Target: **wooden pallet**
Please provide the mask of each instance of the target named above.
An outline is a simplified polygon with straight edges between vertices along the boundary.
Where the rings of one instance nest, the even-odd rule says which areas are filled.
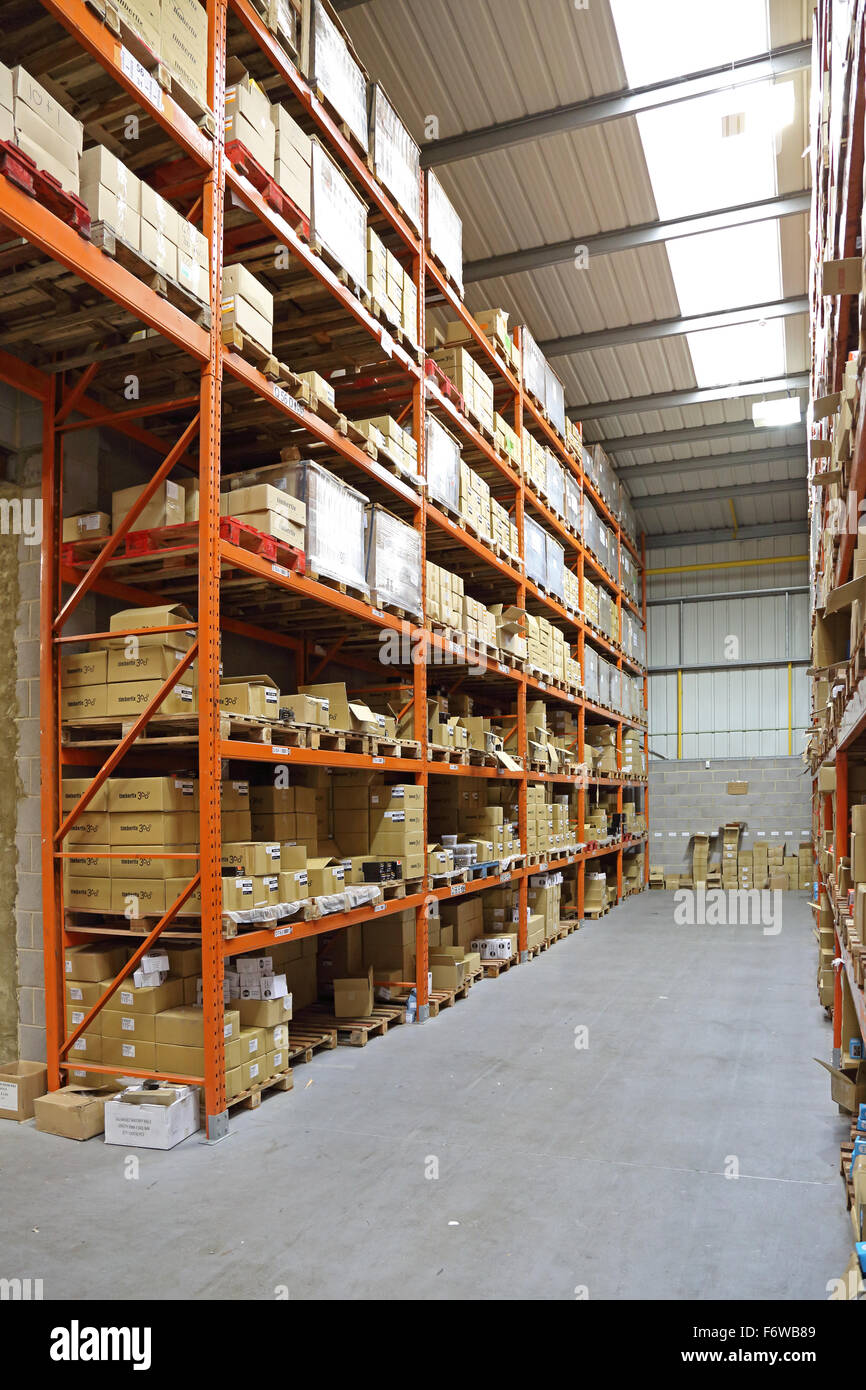
[[[279,384],[281,378],[280,364],[274,354],[249,335],[245,333],[235,324],[222,323],[221,339],[224,346],[236,352],[257,367],[267,379]]]
[[[77,719],[64,721],[62,728],[62,743],[68,747],[84,747],[113,746],[119,742],[138,716],[129,717]],[[176,715],[155,713],[144,726],[136,741],[145,741],[152,746],[196,743],[198,738],[198,714]],[[252,716],[228,715],[220,714],[220,738],[255,743],[271,743],[271,725]]]
[[[267,204],[291,226],[292,230],[304,240],[310,242],[310,218],[289,196],[248,150],[239,139],[226,144],[225,151],[234,168],[244,176],[261,194]]]
[[[92,224],[91,237],[96,247],[134,275],[161,297],[185,313],[201,326],[209,330],[211,325],[211,315],[210,306],[175,279],[161,271],[119,233],[106,222],[100,221]]]
[[[596,920],[608,914],[610,910],[610,906],[606,906],[603,908],[584,908],[584,917],[590,920]]]
[[[137,563],[158,558],[163,562],[198,553],[199,522],[191,522],[171,526],[129,531],[119,545],[112,560],[129,560]],[[219,533],[221,539],[299,574],[305,573],[305,552],[276,537],[270,536],[234,517],[219,517]],[[89,565],[105,544],[105,537],[93,540],[83,539],[64,543],[61,550],[62,563],[81,566]]]
[[[508,959],[498,959],[482,960],[482,967],[485,978],[497,978],[504,972],[520,963],[520,955],[516,953]]]
[[[338,1045],[364,1047],[371,1037],[384,1036],[390,1028],[406,1022],[406,1006],[388,1006],[377,1004],[374,1008],[371,1016],[366,1018],[336,1018],[325,1005],[317,1004],[308,1006],[300,1012],[290,1027],[290,1039],[294,1027],[321,1032],[327,1030],[335,1032]]]
[[[284,1093],[293,1089],[293,1078],[291,1068],[265,1080],[260,1084],[240,1093],[227,1102],[227,1109],[253,1110],[260,1107],[264,1095],[277,1092]]]
[[[338,1042],[336,1029],[326,1028],[311,1028],[300,1026],[293,1020],[289,1026],[289,1035],[288,1056],[290,1064],[295,1065],[311,1061],[316,1051],[336,1049]]]
[[[86,239],[91,238],[91,220],[89,211],[84,203],[77,195],[68,193],[54,176],[41,169],[33,159],[11,141],[1,140],[0,145],[0,170],[9,180]]]
[[[354,295],[368,311],[371,306],[371,297],[366,287],[354,279],[348,271],[326,245],[311,232],[309,243],[311,249],[333,273],[339,282]]]
[[[336,590],[342,594],[351,596],[364,603],[369,603],[369,591],[365,588],[308,568],[307,573],[308,578],[329,588]]]

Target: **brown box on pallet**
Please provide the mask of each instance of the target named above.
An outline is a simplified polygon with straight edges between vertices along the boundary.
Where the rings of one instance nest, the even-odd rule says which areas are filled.
[[[101,982],[115,977],[129,958],[129,948],[124,946],[114,947],[105,947],[97,945],[67,946],[65,953],[65,977],[69,981]]]
[[[76,686],[61,689],[60,710],[61,719],[65,721],[106,717],[108,712],[108,686],[93,684],[84,686]]]

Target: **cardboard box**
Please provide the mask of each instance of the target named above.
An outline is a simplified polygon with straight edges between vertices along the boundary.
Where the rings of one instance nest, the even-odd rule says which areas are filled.
[[[95,684],[81,687],[75,686],[68,689],[61,689],[60,712],[62,721],[106,718],[108,708],[108,686]]]
[[[220,682],[219,695],[220,708],[232,714],[258,717],[276,721],[279,717],[280,695],[278,686],[271,677],[264,674],[244,677],[223,677]]]
[[[132,525],[134,531],[184,524],[185,519],[185,503],[183,486],[167,478],[156,490]],[[112,531],[116,532],[138,498],[145,489],[145,485],[121,489],[112,494]],[[128,622],[127,627],[146,626],[144,622]],[[113,621],[109,629],[117,630]],[[134,615],[138,610],[125,610]],[[173,620],[168,617],[166,625]]]
[[[108,780],[108,812],[122,814],[130,820],[137,820],[140,816],[153,817],[160,812],[196,812],[198,808],[198,783],[194,778],[178,776],[152,777],[113,777]],[[141,832],[135,833],[130,829],[129,834],[132,838],[117,838],[116,843],[136,843],[141,837]],[[174,826],[168,831],[168,838],[174,838]],[[157,836],[157,840],[164,841],[167,836]]]
[[[67,981],[100,982],[115,978],[129,958],[129,949],[123,946],[115,947],[106,947],[98,945],[67,946],[65,954],[65,977]]]
[[[269,353],[272,349],[273,327],[273,296],[242,264],[236,264],[225,267],[223,274],[221,309],[223,326],[235,325]]]
[[[160,58],[170,71],[172,78],[203,107],[207,107],[207,41],[208,35],[207,10],[196,0],[160,0],[159,46]]]
[[[135,986],[130,978],[124,980],[104,1006],[104,1012],[111,1012],[145,1014],[156,1014],[181,1005],[183,1001],[183,980],[169,978],[159,985]]]
[[[158,1092],[147,1092],[138,1087],[128,1089],[105,1103],[105,1143],[164,1150],[170,1149],[200,1129],[198,1095],[196,1088],[180,1086],[174,1088],[164,1087]]]
[[[108,653],[104,648],[78,653],[62,653],[60,659],[60,673],[61,687],[64,692],[85,687],[104,685],[106,681],[107,663]]]
[[[143,679],[132,681],[119,681],[106,685],[105,717],[134,720],[151,702],[157,694],[163,683],[160,679]],[[194,687],[179,680],[162,700],[158,708],[159,714],[190,715],[197,713],[197,693]]]
[[[106,1101],[116,1095],[115,1087],[108,1085],[94,1089],[79,1085],[67,1085],[58,1090],[36,1098],[34,1104],[35,1128],[41,1132],[82,1141],[104,1132],[104,1109]]]
[[[97,511],[63,517],[62,538],[63,542],[68,542],[106,538],[111,535],[111,519],[107,513]]]
[[[366,977],[334,980],[334,1016],[338,1018],[366,1018],[372,1015],[374,1004],[373,966],[368,968]]]
[[[13,1060],[0,1064],[0,1118],[21,1121],[31,1118],[34,1114],[34,1104],[37,1098],[45,1094],[47,1083],[47,1069],[45,1064],[22,1060]]]
[[[292,995],[288,994],[278,998],[265,1000],[239,999],[236,1006],[241,1026],[245,1028],[272,1029],[283,1026],[292,1020]]]
[[[27,72],[22,66],[18,65],[12,71],[13,111],[17,114],[17,104],[21,103],[34,113],[80,155],[83,147],[83,126],[37,82]]]
[[[305,503],[279,488],[266,484],[259,484],[223,492],[220,496],[220,511],[222,515],[238,517],[245,514],[266,511],[279,513],[298,525],[303,526],[306,520],[306,507]]]
[[[191,1005],[178,1005],[155,1014],[155,1038],[157,1043],[196,1048],[204,1046],[204,1009]],[[237,1008],[224,1010],[223,1031],[225,1042],[241,1037],[241,1017]]]

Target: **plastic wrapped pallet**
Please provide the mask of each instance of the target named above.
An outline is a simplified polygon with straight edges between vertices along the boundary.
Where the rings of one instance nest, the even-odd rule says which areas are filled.
[[[549,534],[545,532],[546,586],[549,593],[562,600],[564,596],[564,547]]]
[[[546,381],[546,365],[544,357],[528,329],[524,326],[521,331],[523,352],[523,368],[524,384],[527,390],[532,393],[543,407],[545,403]]]
[[[373,604],[377,606],[392,605],[421,619],[422,615],[421,582],[421,537],[419,532],[375,503],[367,511],[366,578]]]
[[[617,577],[617,542],[615,534],[605,523],[601,521],[600,529],[602,552],[600,557],[606,569],[613,577]]]
[[[568,524],[575,530],[578,535],[582,535],[582,496],[578,482],[570,473],[566,472],[565,477],[565,513]]]
[[[314,462],[304,460],[284,465],[286,490],[306,504],[306,555],[308,571],[326,576],[367,593],[365,557],[365,509],[369,499]]]
[[[546,552],[546,533],[543,528],[530,518],[525,516],[524,523],[525,563],[527,577],[543,589],[547,587]]]
[[[596,510],[589,498],[584,494],[583,501],[583,535],[586,545],[594,554],[600,558],[601,537],[600,526],[600,519]]]
[[[609,703],[615,710],[620,711],[622,707],[622,697],[621,674],[619,668],[608,662]]]
[[[597,698],[599,703],[603,705],[610,705],[610,673],[611,669],[610,664],[604,657],[598,656],[597,660],[598,670],[598,693]]]
[[[584,648],[584,661],[583,676],[586,699],[594,703],[598,703],[599,686],[598,681],[598,655],[595,649],[587,644]]]
[[[428,495],[431,500],[443,503],[454,513],[459,513],[460,493],[460,465],[461,451],[459,441],[429,412],[426,416],[426,468]]]
[[[551,423],[564,440],[566,432],[566,423],[564,389],[562,383],[556,374],[543,358],[544,363],[545,381],[545,404],[549,419]]]
[[[377,82],[371,86],[370,115],[370,145],[374,170],[416,230],[420,232],[420,150],[380,86]]]
[[[562,517],[566,516],[565,485],[566,476],[564,468],[560,465],[552,451],[548,450],[546,457],[546,495],[552,510]]]
[[[308,74],[311,85],[318,88],[334,107],[366,151],[369,147],[367,100],[367,80],[364,72],[356,60],[344,34],[328,13],[321,0],[312,0],[309,47]]]
[[[312,165],[311,228],[313,238],[321,243],[337,260],[357,285],[365,289],[367,285],[367,208],[317,141],[312,143]]]
[[[456,285],[462,298],[464,292],[463,283],[463,230],[462,221],[451,203],[433,170],[427,170],[427,231],[430,254],[442,264]]]

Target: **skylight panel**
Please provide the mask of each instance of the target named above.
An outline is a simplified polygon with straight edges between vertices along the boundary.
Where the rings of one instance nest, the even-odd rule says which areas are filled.
[[[782,376],[785,370],[785,351],[784,336],[781,319],[775,319],[760,323],[753,323],[709,330],[687,336],[698,388],[735,382]]]
[[[768,49],[767,7],[762,0],[725,0],[724,4],[703,4],[686,0],[611,0],[611,7],[628,80],[631,86],[642,86],[692,72],[720,66],[737,59],[760,55]]]

